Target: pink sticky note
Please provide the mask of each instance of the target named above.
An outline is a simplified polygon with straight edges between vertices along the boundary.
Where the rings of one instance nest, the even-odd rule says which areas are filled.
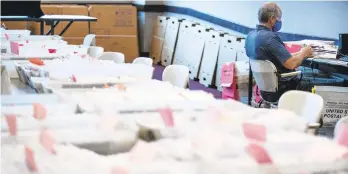
[[[251,123],[243,123],[243,132],[246,138],[247,137],[249,139],[265,142],[266,140],[266,128],[265,126]]]
[[[77,54],[79,52],[74,51],[74,54]]]
[[[9,36],[5,33],[5,36],[6,40],[9,40]]]
[[[8,115],[5,116],[7,123],[10,135],[12,136],[16,136],[17,130],[17,124],[16,115],[12,114]]]
[[[166,127],[172,127],[174,126],[173,113],[171,109],[169,108],[161,108],[163,109],[158,109],[158,111],[160,114],[164,123],[165,123]]]
[[[57,154],[56,153],[53,147],[55,141],[51,132],[52,131],[50,131],[46,129],[45,129],[41,131],[40,136],[40,142],[45,149],[49,152],[53,154]]]
[[[28,39],[27,41],[26,39],[26,43],[29,43]]]
[[[17,46],[24,46],[24,44],[20,44]]]
[[[28,148],[30,147],[25,147],[25,160],[28,167],[30,171],[37,172],[37,166],[34,158],[34,154],[32,150],[33,149]]]
[[[341,124],[340,126],[339,124],[339,128],[338,132],[335,137],[337,143],[343,146],[348,147],[348,124]]]
[[[48,52],[51,53],[56,53],[57,50],[55,49],[48,49]]]
[[[130,173],[126,168],[118,166],[116,166],[112,168],[111,174],[129,174]]]
[[[254,143],[247,145],[247,150],[248,154],[252,156],[259,164],[271,164],[273,163],[272,160],[267,152],[264,147],[261,146],[257,144],[252,144]]]
[[[77,82],[77,80],[75,76],[73,74],[71,78],[73,82]]]
[[[46,109],[43,105],[38,103],[34,103],[33,106],[34,118],[39,119],[44,119],[46,117],[47,113]]]

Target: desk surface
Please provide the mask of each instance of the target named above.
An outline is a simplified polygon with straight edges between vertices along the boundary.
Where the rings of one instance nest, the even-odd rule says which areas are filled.
[[[304,61],[303,60],[302,66],[304,66],[321,70],[325,72],[337,73],[342,74],[348,75],[348,62],[335,59],[327,59],[313,58],[309,58]]]
[[[26,16],[0,16],[1,20],[4,21],[38,21],[36,22],[43,21],[97,21],[97,18],[92,17],[88,16],[76,15],[45,15],[39,18],[34,18]]]

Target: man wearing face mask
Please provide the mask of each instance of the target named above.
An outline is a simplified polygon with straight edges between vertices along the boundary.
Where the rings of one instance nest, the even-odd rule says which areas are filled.
[[[247,55],[250,59],[261,60],[268,60],[272,62],[276,67],[279,73],[288,73],[294,71],[294,69],[301,65],[302,61],[312,55],[312,48],[309,46],[303,48],[299,53],[291,55],[286,49],[284,44],[276,33],[281,29],[282,23],[281,19],[282,15],[282,12],[279,6],[275,3],[265,3],[259,10],[258,15],[259,25],[257,25],[255,30],[250,32],[247,37],[245,46]],[[278,93],[261,92],[262,97],[267,101],[274,102],[278,100],[281,94],[287,91],[296,89],[300,82],[299,77],[288,77],[279,79],[278,84]]]

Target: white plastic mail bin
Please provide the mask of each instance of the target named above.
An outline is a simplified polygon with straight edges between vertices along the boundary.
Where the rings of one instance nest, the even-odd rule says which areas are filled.
[[[58,53],[65,54],[72,54],[83,55],[88,53],[88,48],[89,48],[88,46],[80,45],[67,45],[64,47],[60,47],[62,48],[58,50]]]
[[[1,30],[1,39],[2,41],[11,40],[21,40],[21,39],[26,37],[30,35],[31,31],[29,30]]]
[[[67,46],[67,42],[61,40],[57,40],[37,41],[31,41],[25,40],[27,41],[10,41],[11,53],[21,56],[46,56],[52,54],[56,54],[60,48],[65,46],[66,44]]]

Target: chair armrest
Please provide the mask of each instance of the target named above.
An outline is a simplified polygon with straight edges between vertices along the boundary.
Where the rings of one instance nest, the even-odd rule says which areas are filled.
[[[320,123],[308,123],[307,125],[308,129],[316,129],[320,127]]]
[[[302,73],[300,72],[302,71],[297,71],[293,72],[280,74],[281,77],[287,77],[292,76],[296,76]]]

